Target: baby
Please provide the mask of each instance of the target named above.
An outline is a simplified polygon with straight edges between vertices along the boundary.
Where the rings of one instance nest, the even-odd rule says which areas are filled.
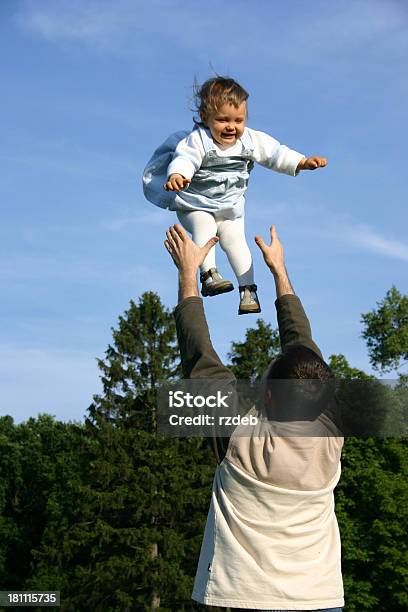
[[[246,127],[248,93],[232,78],[217,77],[207,80],[196,92],[197,111],[201,121],[194,120],[195,126],[191,133],[179,132],[171,135],[155,152],[145,168],[143,179],[145,196],[156,205],[176,211],[180,223],[192,236],[193,241],[201,247],[213,236],[217,234],[221,248],[225,251],[238,283],[240,298],[238,314],[257,313],[261,311],[254,279],[252,257],[245,237],[244,220],[244,194],[247,188],[249,176],[255,162],[278,172],[296,176],[300,170],[313,170],[327,165],[326,159],[321,157],[307,157],[283,145],[267,134]],[[232,282],[223,278],[217,269],[215,259],[215,248],[211,248],[200,269],[201,292],[203,296],[213,296],[233,290]]]

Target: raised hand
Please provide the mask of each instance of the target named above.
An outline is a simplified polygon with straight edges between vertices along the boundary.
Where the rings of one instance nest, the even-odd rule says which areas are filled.
[[[285,265],[284,256],[284,250],[277,233],[275,226],[273,224],[270,229],[271,242],[268,246],[259,235],[254,238],[263,255],[265,262],[274,276],[276,290],[276,294],[278,298],[284,295],[294,294],[293,288],[289,279]]]
[[[188,271],[196,274],[198,267],[202,264],[210,249],[220,240],[215,236],[209,239],[207,243],[202,247],[197,246],[188,236],[184,229],[178,224],[174,224],[166,233],[167,239],[164,243],[166,248],[180,272]]]
[[[284,256],[284,250],[277,233],[275,225],[270,226],[270,234],[271,240],[268,246],[259,235],[255,236],[255,241],[262,253],[266,264],[274,274],[285,269]]]

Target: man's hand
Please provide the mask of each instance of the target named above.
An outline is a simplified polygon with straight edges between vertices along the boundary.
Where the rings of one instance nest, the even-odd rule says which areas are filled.
[[[219,240],[216,236],[211,238],[203,247],[199,247],[189,238],[184,230],[179,224],[175,224],[166,232],[167,240],[163,243],[170,254],[179,271],[179,302],[188,297],[199,295],[197,284],[197,270],[203,262],[209,251]]]
[[[164,185],[164,189],[167,191],[174,191],[178,192],[185,188],[191,181],[190,179],[186,179],[180,174],[175,173],[170,176],[167,181]]]
[[[270,228],[271,241],[269,247],[259,235],[255,236],[255,241],[262,253],[266,264],[270,269],[273,274],[281,272],[285,270],[284,255],[284,250],[277,233],[275,226],[274,224]]]
[[[284,258],[284,250],[277,233],[275,226],[273,224],[270,229],[271,241],[269,247],[258,234],[255,238],[255,241],[262,253],[266,264],[271,271],[274,277],[276,288],[277,297],[289,294],[294,294],[293,286],[292,288],[286,269]]]
[[[202,247],[198,247],[188,236],[183,228],[179,224],[175,224],[166,232],[167,240],[163,243],[172,257],[175,264],[180,272],[191,271],[197,272],[198,267],[202,264],[210,249],[218,242],[219,238],[215,236],[209,239],[207,243]]]
[[[308,157],[301,160],[298,165],[296,171],[297,172],[301,170],[314,170],[318,168],[327,166],[327,159],[322,157],[315,156],[313,157]]]

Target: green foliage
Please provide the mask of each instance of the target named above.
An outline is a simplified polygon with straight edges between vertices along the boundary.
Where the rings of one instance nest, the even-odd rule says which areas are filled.
[[[31,418],[25,423],[14,425],[12,417],[7,416],[0,419],[0,472],[2,476],[0,480],[0,583],[14,590],[29,588],[35,565],[33,551],[40,543],[45,530],[49,526],[58,498],[61,517],[61,529],[70,521],[70,511],[75,502],[72,492],[73,488],[81,479],[81,469],[80,456],[77,452],[78,433],[80,427],[71,423],[63,423],[56,421],[49,415],[44,414],[35,419]],[[60,576],[57,582],[51,582],[50,590],[60,583]]]
[[[69,610],[121,610],[126,608],[126,602],[133,602],[131,609],[148,610],[153,591],[160,593],[163,609],[178,609],[178,603],[190,599],[193,574],[200,547],[213,469],[209,465],[209,452],[201,440],[167,440],[140,430],[125,429],[100,420],[96,425],[87,424],[84,434],[84,441],[88,462],[88,468],[82,483],[76,490],[76,508],[74,520],[62,531],[57,523],[44,534],[42,549],[37,555],[39,576],[47,574],[50,559],[61,575],[70,577],[64,589],[64,598]],[[158,550],[158,558],[152,558],[152,549],[155,544]]]
[[[231,350],[228,354],[231,370],[238,379],[254,381],[259,381],[262,377],[271,360],[277,356],[280,352],[280,343],[278,330],[274,330],[270,324],[265,323],[262,319],[258,318],[256,322],[256,327],[247,329],[244,342],[232,342],[231,346]]]
[[[332,370],[336,378],[343,379],[358,379],[362,380],[371,379],[372,377],[368,375],[363,371],[357,368],[354,368],[350,366],[346,358],[343,354],[339,353],[340,354],[332,354],[329,358],[328,364]]]
[[[385,298],[377,303],[377,308],[368,313],[362,315],[361,319],[364,325],[362,336],[367,342],[370,360],[375,369],[388,372],[401,366],[401,362],[408,360],[408,296],[402,294],[393,286],[387,293]]]
[[[369,419],[368,425],[373,429],[376,418],[383,437],[346,437],[342,453],[342,476],[335,492],[336,504],[336,513],[340,528],[342,544],[342,567],[347,611],[356,612],[367,610],[402,611],[408,608],[408,563],[407,529],[408,509],[408,457],[407,438],[385,437],[404,433],[401,429],[406,420],[407,394],[403,385],[396,389],[385,387],[361,370],[351,367],[343,354],[330,355],[329,364],[337,378],[353,381],[341,386],[342,399],[349,409],[346,418],[354,414],[356,419],[350,426],[353,431],[365,427],[364,419]],[[366,327],[365,337],[371,347],[378,339],[374,326]],[[380,413],[385,406],[386,415]]]
[[[130,427],[142,428],[152,433],[156,431],[156,389],[160,381],[170,381],[181,374],[180,368],[174,318],[171,312],[164,308],[158,295],[152,292],[146,292],[140,297],[138,306],[131,300],[130,307],[119,319],[118,329],[112,329],[113,345],[108,345],[105,360],[98,359],[98,364],[102,373],[103,395],[94,397],[94,404],[89,407],[90,420],[95,418],[96,413],[113,422],[118,420]]]
[[[340,402],[345,435],[377,435],[383,437],[408,435],[408,388],[401,377],[397,386],[389,386],[386,381],[381,381],[359,369],[351,367],[343,354],[329,356],[329,364],[339,382],[337,386],[337,397]]]
[[[401,612],[408,608],[408,552],[407,537],[408,505],[408,456],[407,439],[345,438],[342,456],[342,476],[335,492],[336,510],[342,541],[342,567],[345,592],[346,611],[359,612],[363,610]]]
[[[35,579],[42,583],[50,568],[49,559],[60,575],[65,577],[64,588],[66,610],[148,610],[154,597],[160,597],[161,610],[177,610],[190,599],[210,494],[215,462],[208,445],[200,439],[168,439],[156,435],[156,400],[157,388],[161,380],[173,380],[180,372],[173,314],[165,309],[157,295],[149,292],[142,295],[137,306],[133,301],[113,332],[113,343],[106,352],[106,359],[98,361],[102,372],[103,394],[95,397],[83,430],[82,451],[86,468],[75,490],[76,506],[68,524],[64,523],[60,500],[55,504],[54,513],[35,556],[38,564]]]

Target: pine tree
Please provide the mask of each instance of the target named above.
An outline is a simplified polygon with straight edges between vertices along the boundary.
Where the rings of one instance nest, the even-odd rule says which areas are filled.
[[[256,322],[256,327],[247,329],[244,342],[232,342],[231,350],[228,354],[231,364],[231,369],[236,377],[245,380],[252,382],[259,381],[262,377],[271,360],[280,353],[280,343],[278,330],[272,329],[272,326],[259,317]]]
[[[99,359],[98,364],[102,373],[103,395],[95,397],[94,403],[89,409],[89,422],[93,421],[97,414],[114,423],[138,428],[151,433],[156,432],[156,397],[157,387],[160,381],[170,381],[180,376],[179,358],[176,337],[174,319],[172,313],[164,308],[158,295],[148,291],[140,298],[138,306],[131,300],[130,307],[119,319],[118,329],[112,329],[113,345],[108,346],[105,360]]]
[[[156,434],[156,395],[160,381],[176,379],[180,371],[173,314],[164,308],[158,296],[153,293],[146,293],[119,318],[118,328],[113,331],[113,343],[107,349],[105,359],[98,361],[102,372],[103,393],[95,398],[85,423],[82,452],[86,467],[82,483],[76,489],[77,510],[74,519],[63,529],[58,529],[58,518],[43,539],[42,554],[49,553],[60,574],[71,578],[64,592],[66,610],[126,611],[159,609],[165,611],[181,610],[190,599],[210,494],[214,463],[208,446],[200,439],[168,439]],[[43,565],[38,575],[47,571]]]

